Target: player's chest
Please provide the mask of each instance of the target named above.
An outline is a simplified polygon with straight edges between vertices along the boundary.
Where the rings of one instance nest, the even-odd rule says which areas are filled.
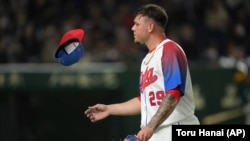
[[[151,68],[154,68],[155,70],[161,67],[161,56],[162,56],[159,51],[154,51],[154,52],[147,54],[142,61],[141,67],[141,71],[144,71],[142,72],[146,71]]]
[[[143,63],[142,61],[141,70],[141,79],[142,81],[155,80],[155,78],[157,78],[162,75],[162,70],[161,61],[160,57],[155,56],[151,58],[152,57],[148,56],[146,58],[145,56]]]

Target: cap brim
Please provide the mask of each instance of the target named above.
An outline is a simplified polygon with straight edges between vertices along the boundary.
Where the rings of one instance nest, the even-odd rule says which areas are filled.
[[[71,40],[76,39],[80,42],[83,40],[84,34],[84,30],[82,29],[74,29],[72,30],[71,30],[65,33],[61,39],[59,45],[60,46],[61,46],[67,42]]]

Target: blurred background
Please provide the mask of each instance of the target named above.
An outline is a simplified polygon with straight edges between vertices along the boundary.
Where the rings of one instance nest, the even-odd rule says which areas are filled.
[[[250,0],[244,0],[129,0],[123,1],[111,0],[0,0],[0,141],[7,141],[73,141],[81,140],[94,141],[118,141],[128,134],[135,134],[139,129],[140,117],[111,117],[96,123],[92,123],[85,117],[83,112],[90,105],[97,103],[111,103],[123,101],[138,95],[139,72],[140,62],[147,52],[147,48],[142,45],[134,44],[131,29],[133,22],[133,14],[140,5],[148,3],[159,4],[165,8],[169,17],[169,22],[166,29],[166,35],[180,44],[185,51],[188,59],[193,83],[193,87],[196,105],[196,113],[202,124],[250,124],[249,83],[248,69],[250,65]],[[85,30],[85,36],[83,40],[85,51],[84,57],[75,65],[68,67],[62,66],[55,61],[54,54],[62,35],[69,30],[75,28],[81,28]]]

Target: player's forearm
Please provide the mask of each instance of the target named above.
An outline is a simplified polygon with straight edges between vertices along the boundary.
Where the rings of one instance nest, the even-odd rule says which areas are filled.
[[[157,128],[165,119],[169,117],[169,116],[175,108],[178,102],[178,100],[174,97],[172,95],[168,94],[163,100],[158,110],[155,115],[154,115],[150,121],[147,126],[153,129]]]
[[[139,114],[141,109],[140,106],[140,102],[138,98],[133,98],[133,99],[126,101],[126,102],[114,104],[108,105],[109,107],[110,115],[135,115]]]

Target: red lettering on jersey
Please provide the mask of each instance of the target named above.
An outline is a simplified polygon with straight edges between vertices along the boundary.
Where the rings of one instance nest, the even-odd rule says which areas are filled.
[[[146,71],[145,72],[141,72],[141,79],[140,84],[141,88],[140,86],[140,91],[143,92],[147,86],[148,86],[153,83],[157,80],[157,75],[155,75],[153,74],[154,70],[154,68],[146,68]]]

